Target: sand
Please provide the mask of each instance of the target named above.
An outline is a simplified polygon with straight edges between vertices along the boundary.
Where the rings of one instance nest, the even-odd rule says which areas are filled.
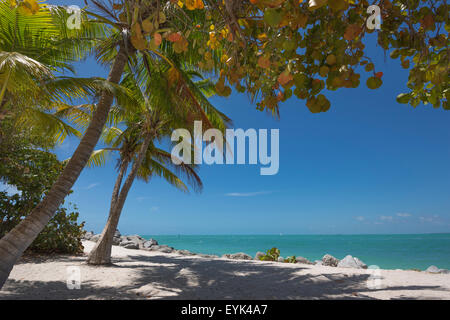
[[[86,265],[86,256],[59,256],[43,258],[22,259],[13,269],[8,280],[0,294],[0,299],[432,299],[450,299],[450,275],[398,270],[381,270],[377,279],[366,270],[338,268],[300,264],[289,264],[269,262],[203,258],[198,256],[185,256],[140,250],[132,250],[113,246],[113,266],[97,267]],[[81,289],[71,289],[67,288],[68,267],[78,267],[81,275]],[[91,250],[94,242],[84,241],[85,255]]]

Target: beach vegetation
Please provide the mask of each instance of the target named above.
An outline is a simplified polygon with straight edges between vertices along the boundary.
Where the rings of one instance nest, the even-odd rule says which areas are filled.
[[[0,181],[6,186],[14,186],[13,190],[0,192],[0,239],[22,221],[41,200],[51,187],[63,169],[63,163],[57,159],[55,155],[48,150],[54,143],[53,138],[32,130],[20,130],[11,118],[3,122],[2,130],[3,138],[0,147]],[[54,216],[28,248],[28,252],[49,253],[58,253],[79,254],[83,252],[83,247],[81,241],[84,223],[78,223],[78,213],[75,206],[62,204],[57,210]]]
[[[265,255],[259,257],[260,260],[263,261],[278,261],[278,259],[280,256],[280,251],[278,248],[274,247],[268,250],[267,250]]]
[[[296,256],[290,256],[286,258],[285,258],[284,262],[287,263],[297,263]]]

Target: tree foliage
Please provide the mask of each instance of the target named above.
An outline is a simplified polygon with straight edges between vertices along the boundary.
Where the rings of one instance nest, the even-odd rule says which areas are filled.
[[[12,125],[13,121],[7,121],[2,128],[7,132],[0,145],[0,181],[8,185],[14,186],[18,192],[13,194],[4,191],[0,192],[0,239],[27,216],[30,211],[37,205],[59,175],[63,167],[62,163],[58,161],[55,155],[45,150],[53,143],[42,136],[31,131],[19,131]],[[82,253],[83,249],[81,239],[84,223],[77,224],[78,213],[75,208],[61,206],[50,222],[35,240],[28,249],[34,252]]]
[[[332,91],[344,88],[356,88],[361,85],[361,72],[369,73],[365,82],[369,89],[377,89],[382,86],[383,73],[377,71],[366,48],[366,35],[376,32],[379,46],[394,59],[399,59],[402,67],[409,70],[409,77],[406,83],[409,91],[401,94],[396,99],[401,103],[408,103],[415,107],[421,103],[449,109],[448,98],[449,93],[448,68],[449,63],[448,36],[448,7],[445,0],[385,0],[372,2],[365,0],[243,0],[164,0],[155,1],[135,0],[118,2],[93,0],[83,16],[88,22],[87,16],[94,17],[94,25],[109,25],[110,35],[99,43],[98,57],[101,62],[110,62],[114,55],[113,49],[121,37],[138,52],[156,59],[164,59],[170,64],[177,62],[195,64],[199,71],[217,74],[216,92],[220,95],[229,96],[233,88],[239,92],[247,91],[257,104],[260,110],[268,110],[276,114],[280,103],[294,96],[305,101],[306,105],[312,113],[324,112],[330,109],[331,103],[326,97],[326,90]],[[8,1],[22,13],[39,16],[42,9],[35,0],[18,1]],[[381,9],[381,30],[368,29],[368,20],[372,13],[368,9],[374,3]],[[179,76],[174,69],[172,77]]]
[[[382,85],[383,74],[377,71],[366,49],[365,39],[368,34],[376,32],[378,36],[378,45],[393,58],[400,58],[401,65],[410,72],[407,82],[409,92],[399,95],[398,101],[417,106],[420,102],[449,110],[448,99],[449,92],[448,69],[449,58],[448,41],[448,7],[445,1],[401,0],[370,2],[365,0],[304,1],[300,0],[258,0],[242,1],[234,0],[214,1],[174,0],[153,2],[134,0],[114,5],[109,14],[117,19],[117,25],[130,27],[131,43],[137,50],[159,54],[159,48],[171,48],[180,61],[195,62],[200,70],[218,74],[216,89],[220,95],[229,96],[233,87],[240,92],[247,91],[257,102],[258,108],[277,112],[279,103],[293,96],[306,100],[306,105],[312,113],[324,112],[330,109],[330,103],[324,93],[325,89],[356,88],[360,86],[362,72],[368,72],[367,88],[376,89]],[[380,6],[382,22],[381,30],[373,30],[367,27],[368,8],[372,3]],[[171,17],[182,16],[181,23]]]
[[[101,24],[91,23],[87,20],[77,29],[72,30],[67,27],[67,20],[69,16],[65,9],[55,6],[51,6],[31,0],[23,1],[0,0],[0,125],[4,118],[12,117],[16,118],[16,124],[23,127],[38,126],[44,131],[54,136],[55,140],[60,142],[68,135],[79,135],[79,133],[59,119],[50,112],[63,107],[77,99],[85,99],[95,95],[109,85],[101,78],[76,78],[67,76],[65,72],[74,72],[73,63],[87,57],[94,47],[96,42],[105,37],[106,30]]]

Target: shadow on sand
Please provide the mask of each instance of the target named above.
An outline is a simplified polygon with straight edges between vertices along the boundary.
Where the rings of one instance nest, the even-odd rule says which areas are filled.
[[[440,290],[447,290],[438,286],[412,286],[390,287],[386,289],[369,289],[366,284],[370,274],[348,275],[336,273],[315,275],[300,273],[306,268],[299,265],[287,268],[280,268],[276,264],[227,260],[195,259],[172,255],[160,255],[156,256],[135,255],[122,258],[113,259],[114,265],[98,267],[85,265],[86,257],[63,257],[63,262],[80,266],[85,274],[98,272],[113,276],[121,273],[122,281],[111,284],[111,286],[99,285],[95,278],[83,279],[80,290],[68,290],[65,281],[22,281],[15,279],[9,279],[0,293],[0,299],[232,299],[236,300],[247,299],[374,299],[366,294],[380,290],[401,291]],[[400,299],[409,299],[411,296],[399,296]],[[413,297],[418,297],[417,291]]]

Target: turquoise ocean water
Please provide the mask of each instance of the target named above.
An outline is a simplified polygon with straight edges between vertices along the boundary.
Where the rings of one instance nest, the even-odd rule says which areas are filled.
[[[283,257],[293,255],[305,257],[312,261],[317,260],[327,253],[341,259],[348,254],[358,257],[368,265],[377,265],[383,269],[425,269],[431,265],[435,265],[440,268],[450,269],[450,234],[411,234],[407,235],[177,235],[142,235],[145,239],[154,238],[161,244],[166,244],[177,249],[183,249],[198,253],[222,255],[228,253],[244,252],[253,256],[259,251],[265,251],[273,247],[279,248]]]

